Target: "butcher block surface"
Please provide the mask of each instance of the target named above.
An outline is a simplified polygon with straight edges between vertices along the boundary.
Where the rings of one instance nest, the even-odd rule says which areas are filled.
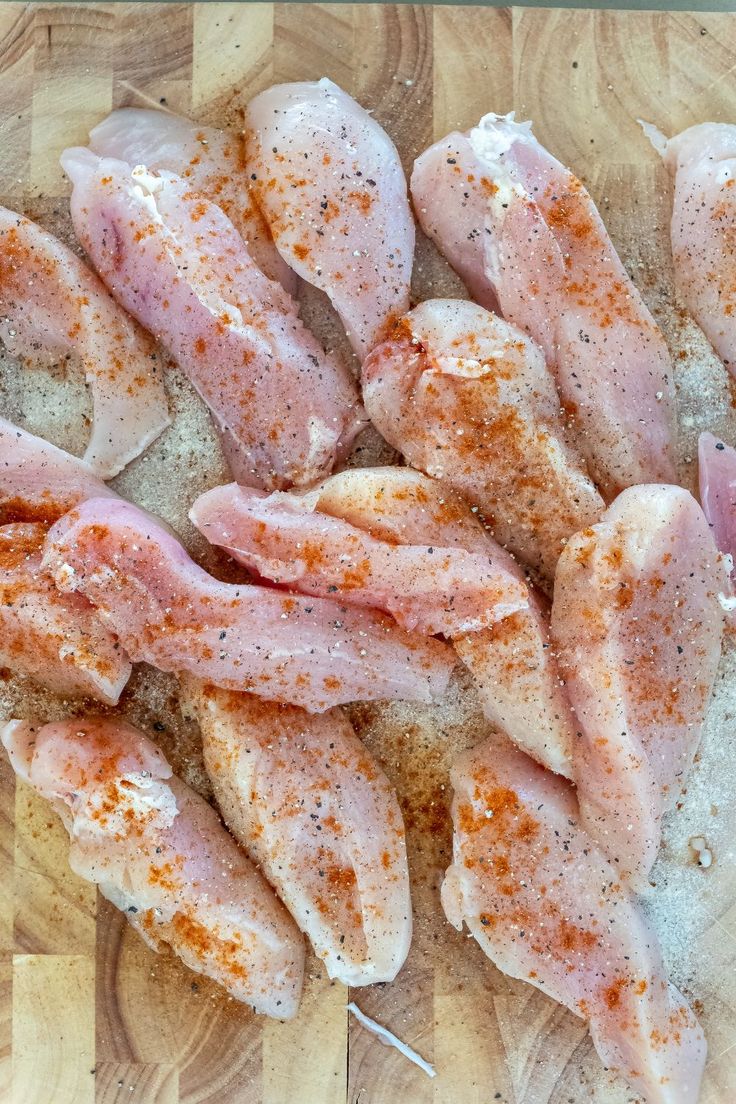
[[[399,789],[407,824],[416,930],[408,963],[394,984],[350,991],[329,981],[313,956],[301,1012],[289,1025],[261,1019],[170,957],[153,955],[113,908],[68,869],[66,836],[58,821],[0,758],[0,1100],[18,1104],[515,1104],[627,1104],[633,1093],[602,1069],[583,1023],[530,986],[503,978],[469,937],[449,927],[440,909],[438,888],[450,855],[448,766],[454,755],[488,731],[469,686],[459,673],[440,707],[355,705],[351,719]],[[697,432],[706,427],[736,443],[733,391],[700,334],[674,304],[667,239],[670,182],[635,120],[641,116],[669,134],[705,119],[736,122],[736,15],[466,8],[400,5],[202,4],[4,4],[0,8],[0,203],[29,214],[71,242],[66,184],[57,159],[64,146],[85,142],[89,128],[117,105],[155,106],[238,127],[246,99],[273,82],[330,77],[372,110],[396,142],[406,165],[433,140],[491,110],[533,119],[539,140],[584,178],[634,279],[661,321],[676,361],[682,479],[691,486]],[[680,810],[669,819],[648,910],[660,935],[671,975],[699,1012],[710,1046],[701,1104],[731,1104],[736,1098],[736,798],[734,755],[736,682],[733,644],[727,645],[701,753]],[[198,560],[223,576],[232,570],[222,556],[207,550],[186,521],[187,504],[226,475],[207,416],[183,378],[172,369],[167,382],[175,423],[114,485],[176,526]],[[25,370],[7,357],[0,367],[0,411],[77,453],[84,447],[89,405],[83,386],[73,372]],[[160,743],[176,770],[207,794],[195,726],[179,715],[175,680],[142,667],[126,691],[119,709]],[[0,715],[51,719],[82,709],[2,673]],[[411,1045],[438,1069],[434,1081],[349,1018],[349,998]],[[465,293],[427,242],[419,242],[415,297]],[[328,342],[337,341],[334,319],[314,293],[303,308]],[[704,835],[715,858],[709,870],[697,868],[688,840]],[[392,455],[375,440],[353,458],[360,464]]]

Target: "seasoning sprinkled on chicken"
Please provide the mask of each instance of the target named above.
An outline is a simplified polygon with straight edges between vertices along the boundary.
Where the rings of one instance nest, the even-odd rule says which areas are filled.
[[[451,636],[489,626],[528,606],[527,587],[506,555],[489,540],[484,554],[440,545],[387,543],[344,521],[318,511],[319,487],[303,495],[278,491],[269,496],[232,484],[208,491],[195,502],[189,517],[208,539],[262,577],[305,593],[338,598],[346,603],[383,609],[408,631]]]
[[[573,755],[574,776],[578,789],[582,824],[614,861],[619,875],[639,890],[648,888],[648,875],[659,849],[662,815],[677,802],[697,749],[721,653],[723,614],[718,596],[726,586],[726,571],[700,506],[687,491],[673,486],[647,485],[625,490],[609,508],[600,523],[577,534],[567,545],[557,568],[551,627],[579,728]]]
[[[10,353],[31,364],[55,365],[68,359],[81,367],[92,396],[93,422],[84,459],[101,479],[111,478],[138,456],[170,424],[160,360],[152,341],[116,303],[99,279],[63,244],[31,220],[0,207],[0,339]]]
[[[132,666],[114,635],[101,623],[92,605],[80,595],[61,594],[41,567],[44,542],[49,528],[64,513],[87,498],[117,497],[94,473],[87,463],[0,418],[0,665],[19,675],[27,676],[60,694],[88,696],[115,705],[130,675]]]
[[[279,282],[290,295],[296,296],[298,279],[275,248],[270,231],[253,198],[245,170],[245,146],[242,134],[200,125],[193,121],[167,111],[127,107],[112,112],[89,133],[89,148],[98,156],[115,158],[134,166],[143,165],[152,170],[168,170],[185,180],[189,186],[219,206],[241,235],[255,263],[268,278]]]
[[[234,997],[260,1012],[284,1020],[296,1015],[303,982],[304,944],[295,925],[266,882],[227,833],[214,810],[200,796],[172,774],[169,764],[151,740],[122,720],[87,717],[36,727],[24,721],[10,721],[0,733],[15,773],[49,802],[62,820],[70,836],[69,862],[75,873],[97,885],[103,895],[122,911],[130,924],[156,952],[167,946],[190,968],[219,982]]]
[[[392,981],[403,964],[411,941],[412,916],[403,820],[397,798],[382,770],[356,736],[345,715],[338,708],[316,716],[296,707],[264,702],[251,695],[228,692],[194,679],[185,679],[183,690],[184,709],[194,713],[202,732],[205,763],[224,821],[273,885],[332,977],[350,986]]]
[[[273,588],[219,582],[196,565],[175,538],[156,520],[128,502],[92,499],[65,516],[49,531],[43,563],[62,592],[82,594],[96,607],[104,624],[112,629],[130,657],[173,673],[188,672],[229,690],[250,691],[270,700],[297,703],[316,713],[347,701],[398,698],[430,702],[444,693],[453,664],[453,652],[442,643],[402,631],[390,618],[373,611],[352,609],[336,601],[286,594]]]
[[[736,623],[736,599],[733,594],[736,589],[736,569],[733,564],[736,559],[736,450],[710,433],[702,433],[699,438],[698,453],[699,489],[703,511],[710,527],[718,549],[730,560],[729,570],[730,586],[724,590],[721,602],[732,626]]]
[[[353,347],[361,361],[385,333],[390,322],[408,310],[415,237],[404,174],[396,147],[383,129],[365,109],[325,77],[320,81],[277,85],[257,95],[247,107],[247,175],[282,257],[303,279],[326,292],[341,319]]]
[[[588,1022],[594,1044],[605,1066],[622,1075],[648,1104],[696,1104],[707,1051],[701,1028],[681,992],[668,984],[656,936],[613,864],[587,834],[580,821],[573,786],[541,768],[502,738],[495,736],[458,758],[450,774],[453,787],[453,860],[442,886],[442,903],[449,921],[460,930],[465,923],[493,964],[509,976],[529,982]]]
[[[549,768],[568,775],[575,727],[550,642],[548,618],[543,599],[529,586],[514,558],[496,544],[470,509],[451,489],[408,468],[351,469],[333,476],[306,493],[264,496],[234,486],[216,488],[196,501],[190,516],[205,536],[262,576],[301,591],[335,597],[349,605],[377,607],[390,613],[400,624],[417,632],[445,634],[473,675],[487,717]]]
[[[568,438],[554,382],[541,352],[525,334],[479,306],[460,300],[429,300],[400,320],[384,343],[373,350],[363,366],[363,390],[367,411],[382,434],[412,465],[452,486],[483,514],[497,541],[549,582],[566,539],[578,529],[597,520],[605,506]]]
[[[183,179],[165,170],[155,173],[109,158],[99,158],[86,149],[66,150],[61,161],[73,183],[71,210],[76,232],[96,268],[118,301],[161,340],[193,383],[214,417],[232,473],[240,482],[272,488],[312,482],[328,473],[364,422],[356,387],[346,368],[326,353],[300,320],[296,304],[280,285],[268,279],[257,267],[240,235],[222,211]]]
[[[497,306],[503,316],[523,329],[540,345],[555,377],[572,436],[603,496],[610,501],[622,488],[642,482],[675,482],[673,447],[674,385],[671,361],[663,336],[617,254],[592,199],[580,180],[540,145],[531,132],[531,124],[490,113],[466,134],[452,133],[433,146],[416,161],[411,186],[414,205],[421,225],[465,279],[472,294],[486,306]]]
[[[683,303],[692,315],[731,374],[736,376],[736,124],[704,123],[690,128],[668,140],[650,124],[641,125],[673,176],[674,186],[671,238],[677,291]]]

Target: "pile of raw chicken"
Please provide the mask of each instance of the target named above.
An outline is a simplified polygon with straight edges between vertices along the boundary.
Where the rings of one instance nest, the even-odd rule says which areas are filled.
[[[28,362],[78,360],[91,393],[94,423],[82,460],[4,420],[0,424],[0,664],[61,693],[115,706],[136,662],[178,675],[181,704],[198,722],[219,813],[176,776],[155,743],[109,710],[43,726],[10,720],[1,736],[16,774],[50,801],[69,831],[71,867],[94,883],[153,948],[165,946],[261,1013],[286,1020],[297,1012],[304,971],[304,932],[330,975],[354,987],[395,978],[412,939],[405,830],[396,794],[340,708],[349,701],[441,699],[456,664],[466,665],[495,734],[460,757],[452,769],[454,854],[441,891],[448,921],[469,930],[500,970],[530,982],[587,1020],[599,1056],[651,1104],[696,1102],[705,1056],[704,1036],[688,1003],[666,978],[658,943],[638,903],[660,845],[662,818],[677,800],[695,756],[730,607],[729,557],[736,546],[736,452],[706,433],[700,444],[701,505],[678,484],[673,455],[673,378],[667,347],[582,184],[533,138],[530,125],[489,113],[468,134],[451,133],[418,158],[408,188],[395,147],[373,118],[333,83],[274,86],[249,103],[245,135],[222,132],[156,110],[116,110],[90,133],[89,146],[64,152],[74,228],[91,267],[28,218],[0,211],[0,335],[9,352]],[[736,127],[704,123],[668,141],[649,130],[674,176],[673,252],[680,296],[724,362],[736,372]],[[169,527],[105,485],[168,426],[161,347],[188,377],[211,413],[235,482],[209,490],[191,504],[190,518],[202,535],[245,569],[239,582],[222,582],[198,567]],[[431,300],[409,309],[415,230],[408,192],[421,227],[464,280],[473,300]],[[346,331],[361,372],[326,351],[298,317],[297,280],[326,292]],[[344,468],[345,458],[369,419],[406,464],[379,468]]]

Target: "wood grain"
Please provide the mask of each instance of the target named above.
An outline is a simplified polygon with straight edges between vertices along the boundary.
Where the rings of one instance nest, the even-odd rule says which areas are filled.
[[[62,827],[0,761],[0,1101],[15,1104],[483,1104],[626,1104],[632,1094],[601,1068],[583,1024],[532,988],[499,975],[468,936],[448,927],[439,908],[438,888],[450,854],[448,766],[455,754],[488,731],[468,685],[458,678],[447,701],[435,709],[355,705],[352,721],[397,786],[407,823],[416,930],[409,961],[394,984],[349,992],[328,980],[313,957],[301,1015],[290,1025],[262,1021],[168,956],[156,956],[137,938],[119,913],[70,872]],[[635,122],[643,116],[669,132],[706,119],[736,121],[736,16],[360,4],[0,4],[0,196],[69,238],[60,154],[113,106],[132,104],[192,113],[207,123],[238,125],[246,98],[273,82],[329,76],[359,98],[392,134],[407,169],[419,150],[451,129],[469,127],[486,111],[511,111],[533,118],[538,136],[586,180],[634,278],[660,319],[675,356],[682,478],[692,480],[696,434],[707,425],[736,442],[736,422],[729,381],[694,326],[675,307],[667,239],[670,183]],[[668,825],[656,894],[648,905],[674,978],[698,1004],[711,1047],[701,1104],[732,1104],[736,1094],[736,875],[732,857],[736,823],[728,755],[736,724],[736,652],[728,650],[701,757],[681,814]],[[222,479],[221,459],[206,417],[186,382],[174,371],[167,380],[175,424],[116,484],[120,491],[166,516],[200,559],[206,554],[185,518],[194,495]],[[196,730],[178,714],[175,680],[142,668],[122,701],[121,710],[158,740],[178,771],[206,793]],[[6,359],[0,359],[0,406],[63,445],[79,447],[84,390],[75,378],[47,378],[45,392]],[[433,1082],[351,1020],[345,1010],[349,996],[438,1067]],[[0,681],[0,716],[63,717],[71,706],[16,680]],[[466,294],[432,246],[419,238],[415,295]],[[688,863],[687,838],[706,829],[718,860],[707,874]],[[328,341],[339,341],[333,318],[319,295],[307,294],[302,309]]]

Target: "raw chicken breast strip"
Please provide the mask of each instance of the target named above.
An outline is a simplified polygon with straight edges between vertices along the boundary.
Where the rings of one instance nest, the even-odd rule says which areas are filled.
[[[709,433],[702,433],[699,439],[698,453],[699,463],[699,490],[703,510],[718,548],[724,554],[731,557],[730,572],[730,587],[721,598],[721,603],[728,614],[728,621],[732,626],[736,624],[736,569],[733,562],[736,557],[736,450]]]
[[[75,873],[98,886],[154,951],[168,945],[188,967],[221,983],[234,998],[251,1005],[256,1011],[284,1020],[296,1015],[303,982],[304,944],[292,920],[263,878],[224,829],[215,811],[197,794],[176,777],[158,748],[139,731],[119,719],[88,718],[67,720],[37,728],[23,721],[10,721],[0,734],[16,774],[49,802],[62,819],[71,839],[69,862]]]
[[[659,848],[662,816],[677,800],[699,744],[701,729],[720,658],[723,618],[718,596],[725,586],[725,569],[699,505],[687,491],[673,486],[645,485],[623,491],[598,524],[576,535],[567,545],[557,568],[551,626],[580,730],[572,757],[583,826],[610,856],[620,876],[639,891],[648,888],[648,875]]]
[[[61,594],[41,569],[42,549],[49,526],[71,508],[88,497],[116,497],[85,462],[0,418],[0,664],[61,694],[90,696],[109,704],[116,704],[131,672],[130,662],[115,638],[99,620],[93,607],[81,595]]]
[[[57,693],[74,696],[90,696],[108,704],[116,704],[131,672],[131,664],[113,635],[102,625],[93,607],[80,595],[59,593],[50,578],[41,571],[42,550],[48,526],[38,522],[0,525],[0,666],[33,679]]]
[[[453,860],[442,887],[442,902],[449,921],[460,930],[464,922],[487,955],[503,973],[529,982],[589,1022],[593,1042],[605,1066],[622,1075],[649,1104],[696,1104],[707,1049],[699,1024],[680,992],[667,982],[658,942],[629,891],[621,884],[619,872],[581,826],[572,786],[546,771],[496,735],[459,758],[452,768],[454,841]]]
[[[183,686],[184,708],[196,715],[202,734],[205,763],[225,823],[265,874],[324,963],[330,977],[352,986],[392,981],[405,960],[411,940],[412,916],[403,820],[397,798],[386,777],[356,735],[344,714],[336,709],[315,717],[298,708],[263,702],[251,695],[231,693],[189,678]]]
[[[349,608],[330,600],[288,595],[270,588],[220,582],[196,566],[176,539],[149,515],[127,502],[91,499],[66,515],[49,531],[44,562],[62,593],[82,593],[98,610],[103,623],[110,626],[133,661],[144,661],[172,673],[188,672],[229,690],[250,691],[271,700],[297,703],[316,713],[347,701],[402,698],[427,702],[439,697],[446,688],[453,663],[452,652],[439,642],[407,634],[382,614]]]
[[[389,323],[408,310],[415,237],[405,178],[398,153],[387,134],[371,115],[334,83],[323,77],[320,81],[277,85],[257,95],[247,107],[247,171],[251,185],[283,258],[305,280],[326,292],[341,319],[353,347],[361,361],[386,332]]]
[[[736,211],[736,124],[705,123],[691,127],[668,140],[653,125],[642,123],[643,129],[673,176],[674,186],[671,238],[677,291],[682,301],[706,335],[718,355],[732,374],[736,376]]]
[[[523,329],[540,345],[555,376],[574,440],[607,501],[625,487],[643,482],[676,482],[673,454],[674,388],[671,362],[663,336],[618,257],[592,199],[579,180],[536,142],[529,123],[516,123],[512,116],[486,115],[468,134],[452,133],[417,159],[410,186],[420,224],[467,281],[470,291],[488,307],[497,302],[503,316]]]
[[[298,279],[275,248],[269,228],[251,195],[245,170],[245,147],[242,135],[206,126],[167,111],[126,107],[114,111],[90,131],[89,147],[98,156],[115,158],[134,166],[142,165],[149,169],[170,171],[185,179],[192,189],[202,193],[221,208],[242,236],[255,263],[268,278],[279,282],[290,295],[296,296]]]
[[[50,524],[80,502],[89,497],[118,497],[95,474],[87,463],[0,417],[0,522],[38,521]]]
[[[62,154],[62,163],[73,184],[71,212],[77,234],[96,268],[119,302],[162,341],[194,384],[215,418],[233,474],[240,482],[272,488],[313,481],[331,471],[337,455],[348,446],[363,421],[356,389],[347,369],[327,355],[299,319],[296,304],[278,284],[266,278],[256,266],[239,234],[225,215],[184,180],[162,169],[157,175],[110,158],[100,159],[86,149],[71,149]]]
[[[472,672],[487,718],[510,734],[514,740],[551,769],[568,775],[575,727],[550,644],[548,619],[542,600],[527,584],[513,558],[496,544],[464,503],[448,488],[408,468],[347,469],[300,495],[275,495],[265,500],[237,487],[220,488],[202,495],[189,516],[209,540],[226,548],[233,556],[276,581],[311,591],[339,594],[345,603],[378,606],[406,623],[407,616],[424,632],[440,631],[452,637],[454,648]],[[501,611],[495,602],[498,594],[509,611],[512,596],[523,601],[500,621],[490,624]],[[497,581],[488,591],[484,610],[482,580],[489,567]],[[398,589],[391,563],[404,564],[403,592]],[[456,595],[463,587],[472,604],[463,609]],[[464,580],[461,570],[470,569]]]
[[[348,603],[382,609],[391,614],[404,629],[429,634],[441,633],[450,636],[487,627],[528,606],[527,587],[500,549],[497,558],[490,540],[483,556],[458,548],[414,544],[398,545],[377,540],[362,529],[318,511],[319,487],[303,495],[283,492],[267,495],[231,484],[206,492],[195,501],[189,517],[210,543],[223,548],[240,563],[273,582],[325,598],[335,594]]]
[[[170,424],[160,362],[150,338],[120,309],[97,277],[66,246],[26,217],[0,207],[0,339],[11,354],[31,363],[56,363],[70,358],[80,363],[92,395],[93,425],[84,458],[100,478],[111,478],[142,452]]]
[[[483,513],[497,541],[524,561],[544,580],[550,580],[567,537],[598,518],[605,507],[579,457],[568,442],[555,386],[540,350],[522,332],[477,305],[459,300],[432,300],[419,305],[397,324],[389,338],[372,352],[363,365],[363,394],[369,415],[383,436],[414,466],[452,486]]]

